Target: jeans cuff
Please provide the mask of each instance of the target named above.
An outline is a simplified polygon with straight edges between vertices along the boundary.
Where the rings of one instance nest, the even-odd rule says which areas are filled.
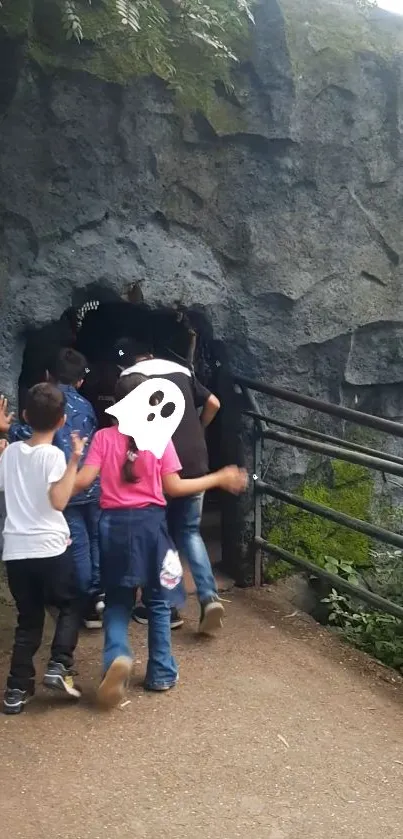
[[[179,680],[179,676],[177,675],[174,680],[157,683],[151,683],[147,681],[143,684],[146,690],[155,691],[162,691],[167,690],[173,687],[177,684]]]

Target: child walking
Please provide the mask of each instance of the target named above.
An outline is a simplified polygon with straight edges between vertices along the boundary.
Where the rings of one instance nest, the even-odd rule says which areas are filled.
[[[133,439],[121,434],[116,426],[98,431],[95,435],[85,462],[76,479],[74,492],[82,491],[100,475],[101,489],[100,551],[102,580],[106,594],[106,606],[104,614],[104,633],[103,676],[98,692],[99,703],[105,707],[114,707],[122,698],[133,665],[128,636],[128,631],[133,604],[133,588],[143,588],[143,599],[148,609],[148,661],[144,688],[153,691],[167,691],[178,681],[178,670],[171,648],[170,608],[182,604],[184,600],[179,559],[167,529],[165,495],[179,497],[219,487],[236,494],[244,490],[247,482],[246,473],[236,467],[228,467],[210,475],[194,479],[181,479],[179,473],[182,468],[171,440],[160,460],[148,451],[138,451]],[[119,379],[116,386],[115,400],[119,401],[147,378],[134,372]],[[180,572],[175,580],[175,567]]]
[[[64,454],[52,444],[54,436],[63,426],[65,419],[65,396],[59,389],[48,383],[35,385],[28,393],[24,418],[32,429],[32,435],[27,442],[1,443],[0,474],[0,490],[5,492],[6,516],[3,534],[4,541],[3,554],[9,587],[17,608],[18,616],[9,675],[4,696],[3,710],[7,714],[19,714],[35,690],[35,673],[33,658],[41,643],[46,605],[58,608],[58,617],[51,649],[51,655],[43,680],[46,687],[64,693],[71,698],[80,698],[80,692],[73,680],[73,655],[77,643],[80,621],[69,529],[62,513],[71,495],[79,464],[86,441],[73,434],[70,459],[67,468]]]
[[[100,515],[99,502],[100,489],[97,480],[84,492],[73,497],[64,511],[70,531],[72,543],[71,548],[76,570],[76,576],[81,598],[82,620],[87,629],[98,629],[102,627],[103,597],[100,588],[98,528]],[[87,439],[85,453],[98,426],[96,417],[92,404],[79,393],[84,380],[87,362],[82,354],[70,348],[62,348],[49,366],[48,374],[65,397],[66,422],[54,435],[53,444],[63,452],[68,462],[72,449],[72,431]],[[14,423],[10,428],[9,441],[28,440],[31,436],[32,430],[27,423]]]

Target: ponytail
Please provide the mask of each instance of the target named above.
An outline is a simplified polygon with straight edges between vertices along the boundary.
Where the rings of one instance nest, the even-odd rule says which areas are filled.
[[[139,479],[136,475],[134,467],[137,456],[138,449],[136,443],[132,437],[128,437],[128,449],[126,454],[126,458],[122,466],[121,475],[122,481],[128,483],[137,483]]]
[[[139,479],[135,472],[135,463],[138,453],[137,445],[132,437],[127,437],[128,445],[125,460],[121,469],[121,478],[123,482],[135,484]],[[138,386],[148,379],[147,377],[139,373],[123,374],[116,383],[115,392],[116,401],[120,401]]]

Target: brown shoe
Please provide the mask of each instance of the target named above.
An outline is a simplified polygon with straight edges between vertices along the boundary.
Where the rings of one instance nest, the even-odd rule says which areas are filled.
[[[111,708],[116,706],[122,701],[131,672],[133,664],[132,659],[126,656],[118,656],[112,663],[106,672],[98,688],[97,697],[98,703],[105,708]]]
[[[205,634],[213,633],[221,629],[223,625],[222,620],[224,616],[224,608],[221,602],[216,598],[211,598],[211,599],[201,604],[201,611],[199,627],[199,632]]]

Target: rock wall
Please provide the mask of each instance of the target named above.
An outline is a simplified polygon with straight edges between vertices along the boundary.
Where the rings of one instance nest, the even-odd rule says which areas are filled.
[[[20,49],[7,44],[7,74],[3,74],[0,159],[0,283],[2,327],[0,338],[1,388],[14,397],[26,327],[57,317],[71,304],[73,289],[97,282],[118,290],[141,278],[146,301],[169,304],[177,300],[209,317],[216,338],[226,340],[234,370],[337,401],[382,399],[383,387],[394,391],[392,414],[403,416],[398,386],[403,378],[403,182],[402,178],[403,60],[397,46],[403,31],[400,20],[379,12],[366,19],[353,7],[353,0],[322,0],[319,13],[313,0],[268,0],[258,8],[255,40],[250,61],[237,71],[235,93],[218,90],[216,104],[207,115],[180,116],[169,94],[157,80],[136,80],[125,88],[68,72],[50,75],[22,57]],[[290,465],[296,473],[305,469],[302,457]]]

